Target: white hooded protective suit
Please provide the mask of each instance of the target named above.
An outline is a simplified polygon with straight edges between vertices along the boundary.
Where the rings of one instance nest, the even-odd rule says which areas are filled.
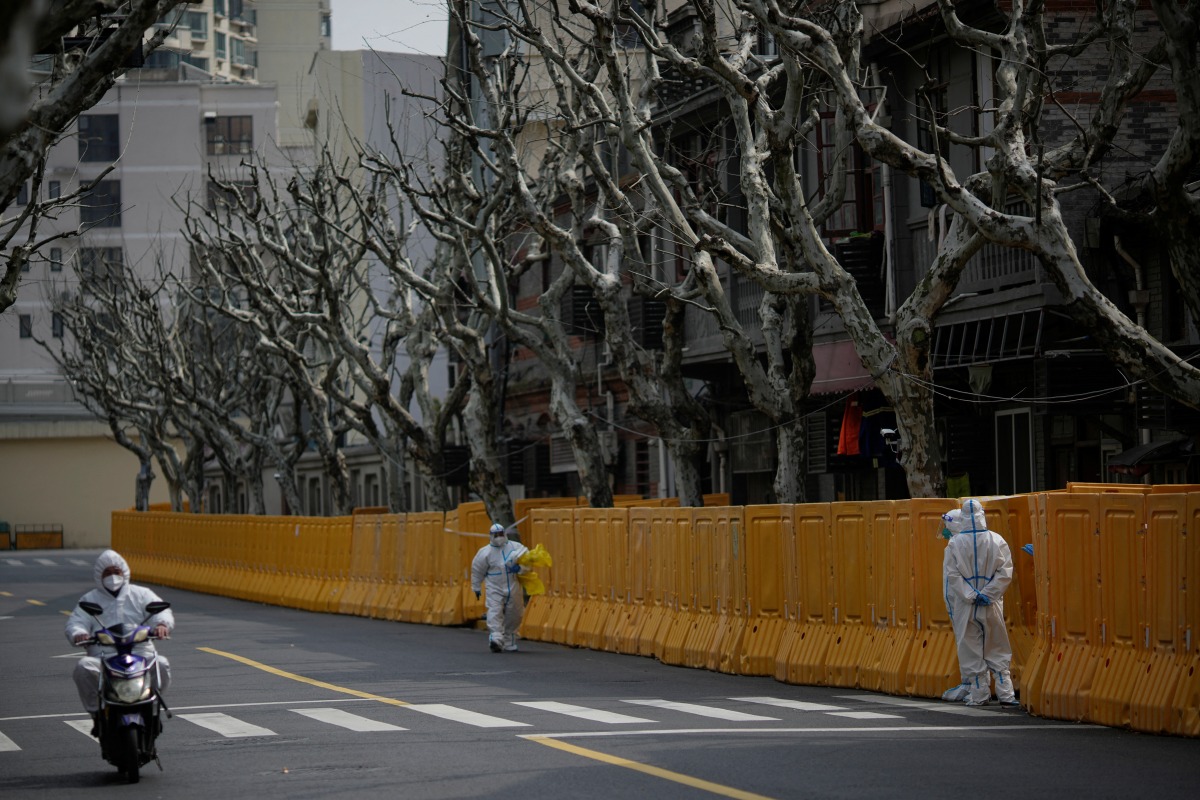
[[[991,699],[991,677],[995,679],[996,694],[1001,704],[1016,704],[1009,669],[1012,654],[1003,615],[1003,595],[1012,579],[1013,565],[1009,547],[1000,535],[988,529],[984,509],[977,499],[963,501],[961,515],[956,520],[947,515],[947,528],[954,533],[946,547],[944,557],[944,596],[956,638],[962,684],[943,695],[944,699],[964,699],[968,705],[983,705]]]
[[[67,620],[64,634],[72,645],[77,634],[92,634],[101,624],[107,627],[122,623],[137,625],[144,624],[152,628],[162,623],[171,631],[174,627],[174,618],[170,608],[145,620],[147,603],[162,600],[153,590],[130,583],[130,570],[126,561],[115,551],[107,550],[97,558],[94,567],[95,588],[82,596],[79,602],[90,601],[104,609],[98,618],[94,618],[77,605]],[[77,663],[73,676],[84,708],[90,713],[97,712],[101,657],[115,654],[115,648],[92,644],[87,647],[87,655]],[[110,565],[119,567],[124,577],[123,583],[114,594],[102,584],[103,573]],[[165,693],[170,681],[170,665],[166,658],[160,655],[157,660],[159,667],[159,691]],[[134,652],[140,656],[156,653],[152,639],[135,646]]]
[[[479,549],[473,560],[471,570],[471,583],[473,591],[478,594],[486,581],[486,617],[489,634],[489,645],[493,652],[518,651],[516,633],[522,621],[524,610],[524,592],[516,575],[529,570],[516,562],[528,550],[523,544],[507,540],[503,526],[494,525],[491,542]]]

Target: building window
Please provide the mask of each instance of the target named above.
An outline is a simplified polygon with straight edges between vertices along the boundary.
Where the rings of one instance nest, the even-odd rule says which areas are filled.
[[[208,16],[205,12],[190,11],[185,13],[185,23],[191,31],[192,38],[195,40],[208,40]]]
[[[27,339],[32,338],[32,316],[29,314],[21,314],[19,317],[19,335],[21,339]]]
[[[56,338],[63,338],[64,332],[64,321],[62,315],[56,312],[52,316],[52,336]]]
[[[324,38],[331,38],[331,16],[327,14],[322,14],[320,22],[320,36]]]
[[[177,69],[181,61],[180,53],[173,51],[158,49],[148,55],[144,61],[143,68],[148,69]]]
[[[232,38],[230,41],[231,62],[235,64],[245,64],[245,41],[239,38]]]
[[[1017,494],[1032,492],[1034,471],[1031,415],[1029,409],[1015,409],[995,412],[996,494]]]
[[[49,264],[51,272],[61,272],[63,267],[62,249],[57,247],[49,248]]]
[[[118,114],[90,114],[80,116],[78,122],[78,159],[85,162],[108,162],[115,161],[119,155]]]
[[[116,291],[123,265],[123,252],[121,248],[80,248],[79,253],[79,276],[84,291],[90,291],[106,285],[106,291]]]
[[[48,184],[48,199],[58,199],[61,195],[61,182],[57,180],[51,180]]]
[[[106,180],[95,183],[89,191],[80,198],[80,224],[89,227],[121,227],[121,197],[120,180]]]
[[[183,62],[203,71],[209,72],[209,58],[187,54],[182,57]]]
[[[219,116],[206,123],[207,154],[214,155],[238,154],[245,155],[250,154],[253,149],[253,131],[252,116]]]
[[[225,59],[227,56],[227,37],[225,33],[217,32],[216,34],[215,55],[217,59]]]
[[[221,16],[226,16],[226,0],[214,0],[213,5],[214,14]]]
[[[239,196],[247,205],[255,203],[257,187],[253,181],[233,181],[231,187],[227,189],[214,182],[208,183],[207,200],[207,206],[211,211],[221,207],[237,208]]]

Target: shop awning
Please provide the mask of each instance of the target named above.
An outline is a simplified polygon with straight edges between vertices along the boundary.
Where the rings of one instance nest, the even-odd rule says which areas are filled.
[[[871,386],[873,381],[869,373],[863,366],[851,341],[846,340],[837,342],[818,344],[813,346],[813,356],[816,370],[810,393],[816,395],[855,390]]]

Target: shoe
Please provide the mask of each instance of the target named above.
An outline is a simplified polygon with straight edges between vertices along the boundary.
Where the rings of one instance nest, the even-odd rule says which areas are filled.
[[[500,653],[502,650],[501,644],[497,641],[493,640],[489,640],[489,647],[492,653]]]
[[[999,705],[1006,708],[1020,708],[1020,702],[1014,698],[999,701]]]
[[[964,702],[964,706],[971,707],[979,707],[986,706],[990,704],[990,699],[977,700],[969,698]]]
[[[94,738],[98,738],[99,730],[99,716],[98,712],[91,712],[92,726],[89,734]]]
[[[942,701],[955,702],[963,702],[969,694],[969,687],[965,684],[960,684],[945,691],[941,697]]]
[[[506,652],[519,652],[518,646],[514,643],[515,644],[505,645],[503,649]]]

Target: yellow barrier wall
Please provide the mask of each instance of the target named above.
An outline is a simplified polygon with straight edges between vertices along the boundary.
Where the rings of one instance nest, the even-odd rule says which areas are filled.
[[[547,508],[519,504],[521,538],[530,546],[541,543],[555,563],[539,572],[548,590],[530,601],[521,634],[528,638],[658,658],[668,663],[749,675],[772,675],[783,681],[935,697],[958,680],[956,649],[942,593],[941,514],[958,503],[948,500],[688,508],[660,500],[591,510],[572,497]],[[1066,491],[983,499],[991,528],[1006,538],[1014,555],[1014,578],[1003,607],[1014,650],[1013,674],[1024,705],[1038,715],[1200,737],[1200,544],[1200,492],[1197,487],[1070,484]],[[368,512],[340,518],[264,517],[114,512],[112,545],[126,556],[137,580],[293,607],[448,626],[480,619],[485,609],[470,591],[469,565],[490,523],[481,503],[467,503],[453,511],[398,515]]]

